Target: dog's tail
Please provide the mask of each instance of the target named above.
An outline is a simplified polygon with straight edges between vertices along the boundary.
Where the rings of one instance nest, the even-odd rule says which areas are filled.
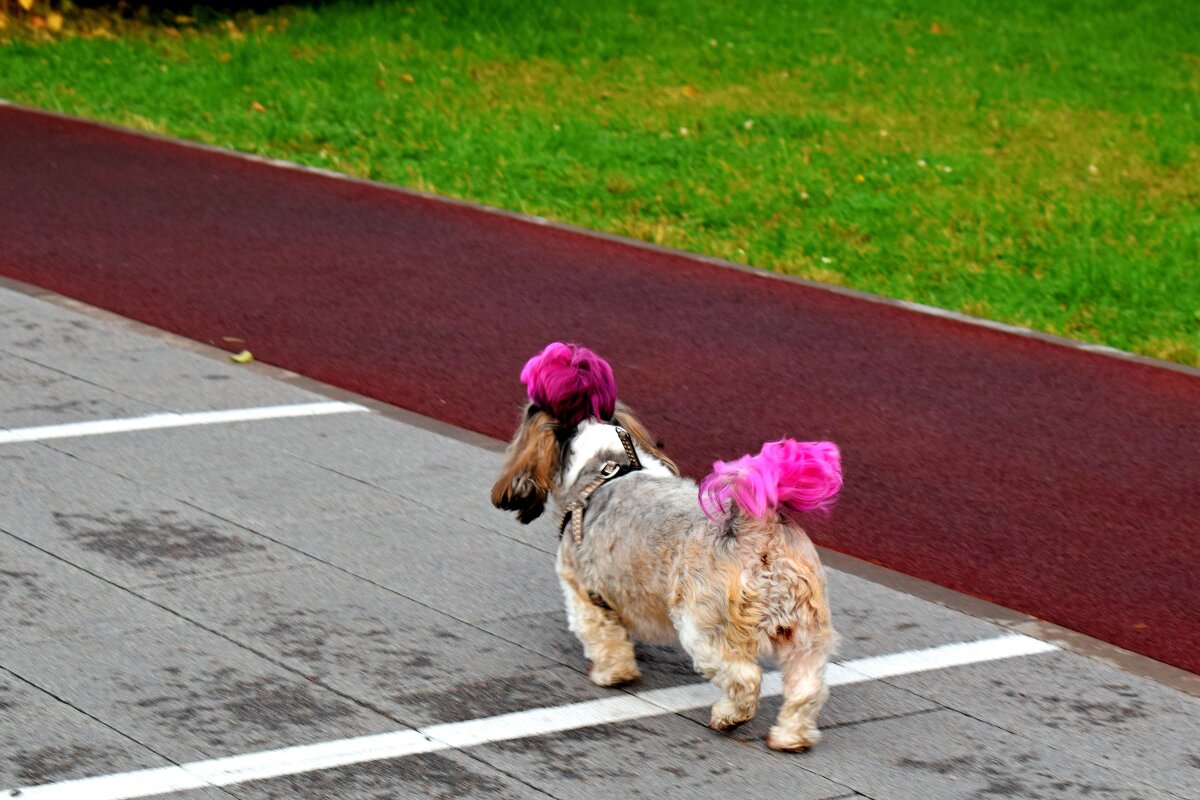
[[[717,524],[724,525],[732,519],[736,510],[747,517],[765,521],[795,514],[816,511],[827,515],[843,485],[839,448],[831,442],[800,442],[785,438],[764,444],[758,455],[746,455],[732,462],[714,462],[713,472],[702,481],[699,488],[699,503],[706,516]]]

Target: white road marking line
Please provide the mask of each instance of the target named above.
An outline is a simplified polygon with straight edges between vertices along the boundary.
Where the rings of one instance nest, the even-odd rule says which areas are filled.
[[[367,407],[352,403],[329,401],[313,403],[187,413],[170,412],[132,418],[101,420],[5,430],[0,430],[0,444],[88,436],[135,431],[237,422],[369,411]]]
[[[437,724],[418,730],[406,730],[203,761],[11,790],[4,794],[24,800],[125,800],[209,786],[222,786],[349,765],[546,734],[688,710],[715,702],[719,690],[707,683],[654,690],[552,707],[546,707],[453,723]],[[832,687],[921,672],[1055,651],[1055,645],[1017,633],[995,638],[947,645],[827,665],[826,679]],[[779,695],[782,687],[778,671],[764,676],[762,696]]]
[[[201,781],[200,785],[222,786],[355,764],[412,755],[446,749],[446,745],[431,740],[417,730],[403,730],[389,733],[287,748],[187,764],[182,767]],[[144,792],[134,796],[141,797],[149,793]],[[86,795],[73,795],[80,800]],[[93,793],[87,792],[86,797],[91,798]]]
[[[448,747],[467,747],[487,743],[535,736],[665,714],[667,710],[636,695],[625,694],[617,696],[553,707],[538,708],[480,719],[435,725],[420,729],[422,733]]]
[[[859,659],[839,665],[843,669],[858,674],[862,677],[842,679],[838,683],[853,683],[1001,659],[1017,656],[1044,653],[1059,649],[1056,645],[1020,634],[977,641],[949,644],[936,647],[867,658]]]

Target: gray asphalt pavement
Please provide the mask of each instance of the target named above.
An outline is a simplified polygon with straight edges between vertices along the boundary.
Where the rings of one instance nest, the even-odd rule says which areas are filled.
[[[64,784],[73,779],[132,773],[125,797],[144,796],[143,770],[474,720],[700,682],[685,658],[670,648],[641,648],[644,679],[626,690],[598,689],[588,682],[581,650],[568,632],[553,568],[554,533],[546,520],[526,528],[491,508],[486,497],[500,458],[495,445],[372,411],[0,442],[0,797],[51,785],[65,797],[94,798],[97,784]],[[836,685],[822,718],[826,739],[808,755],[773,754],[761,742],[779,699],[768,697],[757,719],[726,736],[706,729],[704,707],[517,737],[498,731],[479,743],[178,791],[177,798],[739,798],[1200,798],[1200,699],[1074,653],[1058,650]],[[328,402],[330,398],[104,319],[0,289],[0,431],[150,415]],[[990,622],[833,570],[831,596],[842,641],[838,663],[998,637],[1008,633]]]

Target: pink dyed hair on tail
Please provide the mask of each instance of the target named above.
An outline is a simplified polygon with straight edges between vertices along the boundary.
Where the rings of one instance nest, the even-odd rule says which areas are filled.
[[[702,481],[699,488],[699,502],[706,516],[719,524],[728,519],[732,511],[731,502],[746,515],[761,520],[767,520],[776,513],[791,514],[816,511],[828,515],[843,484],[839,448],[831,442],[800,442],[785,438],[764,444],[757,456],[746,455],[734,461],[713,463],[713,472]]]
[[[530,401],[567,425],[576,425],[588,417],[604,420],[611,418],[616,403],[616,382],[609,364],[590,349],[573,343],[553,342],[526,363],[520,375]]]

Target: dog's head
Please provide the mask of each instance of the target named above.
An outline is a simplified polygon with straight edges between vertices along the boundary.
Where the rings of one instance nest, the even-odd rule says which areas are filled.
[[[492,504],[499,508],[516,512],[520,522],[527,524],[542,515],[548,497],[558,488],[565,452],[578,425],[588,418],[619,424],[628,431],[640,449],[664,462],[678,475],[678,470],[656,445],[646,430],[616,398],[616,385],[611,368],[606,361],[584,346],[554,342],[527,362],[521,374],[530,402],[507,452],[502,474],[492,489]]]

